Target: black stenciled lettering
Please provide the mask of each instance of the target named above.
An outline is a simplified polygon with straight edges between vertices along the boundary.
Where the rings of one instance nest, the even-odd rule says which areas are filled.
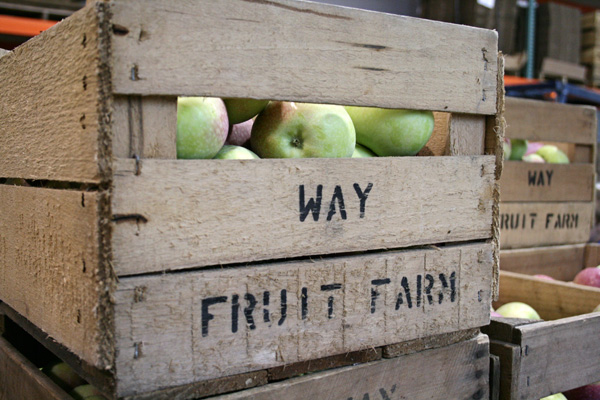
[[[283,324],[287,316],[287,291],[286,289],[282,289],[280,293],[281,306],[280,307],[281,311],[281,315],[277,325],[281,326]]]
[[[318,184],[316,194],[316,199],[309,198],[308,202],[305,202],[305,190],[304,185],[299,185],[299,214],[300,222],[304,222],[309,212],[312,212],[313,217],[314,221],[318,221],[321,207],[323,186]]]
[[[377,286],[386,285],[384,284],[388,284],[392,281],[388,278],[383,278],[385,279],[376,279],[371,281],[371,284],[376,287],[375,288],[371,288],[371,314],[375,313],[376,309],[376,300],[379,296],[379,292],[376,289]]]
[[[214,304],[227,302],[227,296],[220,296],[218,297],[214,297],[206,298],[202,300],[201,311],[201,323],[202,337],[208,336],[208,325],[210,320],[214,319],[214,315],[209,312],[209,307]]]
[[[546,216],[546,222],[545,229],[548,229],[552,220],[554,216],[554,214],[552,213],[547,213]]]
[[[456,272],[452,272],[450,276],[450,280],[451,296],[451,302],[455,302],[456,298]]]
[[[403,299],[402,292],[400,291],[397,296],[397,298],[395,306],[395,310],[399,310],[400,307],[403,303]]]
[[[500,221],[500,229],[504,230],[509,229],[509,218],[510,218],[509,214],[501,214]]]
[[[303,320],[307,318],[308,310],[308,291],[306,287],[303,287],[301,291],[301,315]]]
[[[537,171],[533,171],[529,170],[528,173],[528,185],[531,186],[535,186],[536,184]]]
[[[546,171],[547,181],[547,185],[550,186],[551,186],[551,182],[554,170],[548,170]]]
[[[336,212],[336,207],[335,205],[337,200],[341,218],[344,220],[347,218],[341,186],[336,185],[329,207],[329,211],[327,217],[327,221],[331,221],[332,217]]]
[[[558,214],[555,220],[554,229],[560,229],[564,227],[565,215]]]
[[[573,214],[573,226],[574,224],[573,228],[577,228],[578,226],[578,220],[579,214]]]
[[[336,283],[332,284],[324,285],[321,286],[321,291],[331,291],[335,290],[340,289],[342,288],[342,284]],[[332,319],[333,317],[334,301],[334,297],[329,295],[328,300],[328,319]]]
[[[239,300],[239,295],[235,294],[233,295],[232,296],[232,333],[236,333],[238,331],[239,317],[239,307],[240,309]]]
[[[529,215],[531,223],[530,226],[531,229],[534,229],[536,219],[537,215],[537,213],[530,213]]]
[[[447,289],[448,287],[448,283],[446,277],[444,273],[440,273],[439,276],[440,281],[442,285],[442,291],[441,289],[438,295],[438,304],[440,304],[443,302],[444,294],[444,289]]]
[[[244,313],[246,320],[247,323],[250,329],[252,330],[256,329],[256,324],[255,326],[253,315],[252,315],[254,310],[257,303],[255,296],[249,293],[245,294],[244,299],[248,302],[248,306],[244,308]]]
[[[407,277],[403,277],[401,281],[401,286],[403,287],[405,296],[406,297],[406,301],[409,309],[412,308],[412,300],[410,290],[410,288]]]
[[[364,191],[362,191],[359,184],[355,182],[353,186],[359,199],[360,199],[360,218],[364,218],[365,212],[365,204],[368,196],[373,186],[372,182],[368,184]]]
[[[391,398],[390,397],[385,389],[386,388],[380,388],[379,390],[382,400],[391,400]],[[396,389],[396,385],[392,385],[394,386],[390,389],[390,394],[394,394],[394,393]]]
[[[420,308],[421,304],[422,288],[422,277],[419,273],[419,275],[417,275],[417,294],[416,296],[417,308]]]
[[[270,322],[270,316],[268,308],[270,299],[270,292],[266,291],[263,294],[263,307],[264,305],[263,312],[263,320],[266,324]]]
[[[425,287],[425,294],[427,298],[428,303],[431,305],[433,304],[433,296],[431,295],[431,291],[433,287],[434,283],[434,279],[432,275],[428,274],[425,275],[425,279],[428,283]]]

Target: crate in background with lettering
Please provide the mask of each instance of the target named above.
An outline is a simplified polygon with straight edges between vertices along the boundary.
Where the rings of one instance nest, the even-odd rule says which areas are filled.
[[[596,111],[594,107],[564,104],[508,97],[506,101],[506,137],[513,139],[519,139],[556,145],[566,153],[570,160],[570,164],[555,164],[518,161],[505,161],[502,177],[500,181],[501,191],[500,215],[501,249],[505,249],[579,243],[588,241],[595,216],[596,143],[597,129]]]
[[[75,357],[73,364],[114,398],[134,398],[166,390],[178,390],[182,398],[193,397],[191,385],[375,347],[384,348],[430,336],[476,329],[488,323],[498,257],[498,189],[503,131],[502,59],[497,56],[497,33],[483,29],[306,2],[283,0],[264,2],[225,0],[211,2],[119,0],[89,3],[85,8],[0,59],[0,79],[4,84],[0,107],[3,118],[0,152],[0,301]],[[452,116],[447,134],[427,148],[441,150],[441,156],[326,159],[176,160],[176,98],[188,95],[250,98],[424,110]]]

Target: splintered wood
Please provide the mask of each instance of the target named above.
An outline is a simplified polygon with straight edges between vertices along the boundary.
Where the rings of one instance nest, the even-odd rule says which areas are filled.
[[[121,279],[115,297],[118,352],[117,367],[122,377],[118,385],[121,395],[276,366],[321,357],[325,354],[338,354],[448,332],[482,326],[488,321],[491,290],[492,245],[483,243],[426,250],[399,251],[377,254],[270,264],[260,266],[220,269],[126,278]]]

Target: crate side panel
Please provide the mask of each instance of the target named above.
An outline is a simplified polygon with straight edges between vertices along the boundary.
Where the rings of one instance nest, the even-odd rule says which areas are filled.
[[[83,182],[99,182],[101,173],[99,166],[98,111],[98,30],[97,16],[93,8],[86,8],[45,31],[0,59],[0,85],[2,92],[0,99],[0,113],[2,120],[0,127],[0,177],[57,180]]]
[[[571,281],[574,277],[584,266],[584,261],[586,244],[577,244],[575,245],[552,246],[533,248],[528,248],[509,250],[502,250],[500,253],[500,264],[503,271],[515,272],[530,275],[541,274],[550,276],[561,281]],[[594,266],[598,265],[597,261]]]
[[[594,202],[556,202],[544,203],[538,202],[522,203],[518,202],[512,203],[500,202],[500,249],[507,249],[553,245],[583,243],[588,241],[594,214]]]
[[[191,160],[185,161],[143,160],[136,173],[135,160],[117,160],[112,208],[115,215],[113,248],[115,268],[119,276],[147,272],[210,265],[389,248],[491,238],[495,158],[491,156],[473,157],[391,157],[356,159]]]
[[[493,31],[387,14],[313,3],[286,0],[266,1],[237,1],[227,0],[173,3],[160,0],[113,1],[114,24],[118,28],[113,35],[113,71],[115,92],[121,94],[162,95],[199,95],[221,97],[244,97],[309,102],[419,109],[482,114],[496,114],[497,62],[497,33]]]
[[[98,193],[35,188],[0,185],[0,299],[56,340],[91,364],[103,368],[107,360],[100,355],[100,345],[102,333],[98,331],[99,321],[103,316],[97,315],[99,302],[101,297],[98,273]]]
[[[586,201],[590,202],[594,200],[595,169],[593,164],[571,164],[567,165],[526,163],[521,161],[507,161],[504,166],[502,176],[500,180],[501,192],[501,202],[540,202],[563,201]]]
[[[520,398],[541,398],[556,393],[572,389],[595,382],[600,381],[600,349],[597,345],[600,331],[600,313],[595,313],[541,323],[522,326],[517,328],[521,335],[521,348],[526,349],[521,358],[519,388]]]
[[[272,367],[434,335],[483,326],[489,322],[491,282],[491,244],[452,246],[438,249],[385,252],[377,254],[269,264],[251,267],[244,267],[122,278],[115,296],[118,355],[117,363],[118,393],[123,395]],[[462,271],[485,277],[476,280]]]
[[[489,388],[489,340],[484,334],[476,338],[449,346],[382,361],[330,371],[319,374],[309,375],[291,380],[215,398],[221,400],[240,400],[244,399],[263,400],[276,400],[284,398],[337,399],[395,399],[399,398],[422,399],[437,399],[443,392],[443,398],[454,399],[481,399],[488,398]],[[424,369],[432,373],[423,373]]]

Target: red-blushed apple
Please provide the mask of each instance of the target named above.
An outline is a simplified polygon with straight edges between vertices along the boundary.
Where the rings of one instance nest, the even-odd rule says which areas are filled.
[[[590,384],[564,392],[568,400],[600,400],[600,382],[597,382]]]
[[[540,142],[528,142],[527,147],[527,149],[524,155],[525,156],[536,153],[540,148],[544,146],[544,143]]]
[[[546,161],[540,155],[536,154],[530,154],[522,157],[522,161],[534,163],[546,163]]]
[[[511,151],[511,144],[510,139],[506,138],[504,138],[503,145],[503,151],[504,155],[503,158],[504,160],[508,160],[510,159]]]
[[[502,317],[502,315],[495,311],[491,311],[490,314],[491,317]]]
[[[227,137],[229,125],[226,109],[222,100],[218,98],[198,97],[179,97],[177,104],[177,134],[176,144],[177,152],[177,158],[184,159],[209,159],[214,157],[223,145]]]
[[[511,154],[509,160],[513,160],[520,161],[525,154],[527,150],[528,142],[527,140],[519,139],[511,139]]]
[[[41,369],[43,373],[47,375],[50,379],[67,392],[71,391],[75,387],[85,384],[85,380],[78,375],[67,363],[59,361],[46,366]]]
[[[327,158],[350,157],[354,151],[356,142],[355,130],[349,115],[342,106],[334,105],[272,101],[265,108],[257,117],[252,128],[251,139],[251,148],[260,158]]]
[[[589,286],[596,287],[600,288],[600,267],[589,267],[582,270],[574,277],[573,281],[574,283]]]
[[[255,119],[249,119],[247,121],[233,125],[230,124],[229,133],[225,142],[226,145],[232,145],[241,146],[246,148],[250,148],[250,144],[251,130]]]
[[[567,397],[563,396],[565,395],[561,393],[557,393],[550,396],[545,397],[539,400],[567,400]]]
[[[224,145],[214,158],[215,159],[257,159],[259,158],[255,153],[248,149],[240,146]]]
[[[229,122],[232,125],[238,124],[254,117],[262,111],[268,103],[268,100],[260,100],[245,98],[223,98],[227,110]]]
[[[569,164],[569,159],[567,155],[561,150],[557,147],[553,145],[544,145],[535,153],[539,155],[548,163],[561,164]]]
[[[356,132],[356,142],[370,149],[378,156],[414,156],[423,148],[430,138],[434,127],[434,117],[432,111],[424,111],[347,106],[346,110],[352,119]]]
[[[359,144],[356,144],[355,149],[352,155],[352,158],[360,158],[373,157],[377,157],[375,156],[377,155],[367,148]]]
[[[535,274],[534,277],[547,280],[556,280],[550,276],[542,274]]]
[[[77,400],[86,400],[93,396],[100,396],[100,398],[104,398],[103,393],[97,388],[90,384],[87,384],[78,386],[68,393],[72,397]]]
[[[529,305],[522,302],[509,302],[497,308],[496,312],[504,317],[511,318],[533,319],[537,320],[541,319],[538,313]]]

